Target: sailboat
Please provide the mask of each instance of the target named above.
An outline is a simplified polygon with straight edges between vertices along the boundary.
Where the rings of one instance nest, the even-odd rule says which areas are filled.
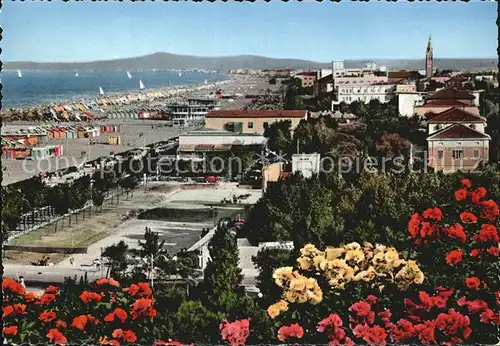
[[[179,71],[179,72],[178,76],[181,77],[182,76],[182,72]]]
[[[139,82],[139,86],[141,90],[145,88],[143,83],[141,79]]]
[[[206,80],[205,79],[204,84],[207,84],[209,82]]]
[[[127,70],[127,75],[130,80],[132,77],[131,73],[128,71]]]
[[[22,74],[20,70],[17,70],[18,78],[22,78]]]
[[[104,91],[103,91],[102,87],[99,87],[99,91],[100,95],[104,95]]]
[[[75,74],[75,77],[78,77],[79,75],[77,71]]]

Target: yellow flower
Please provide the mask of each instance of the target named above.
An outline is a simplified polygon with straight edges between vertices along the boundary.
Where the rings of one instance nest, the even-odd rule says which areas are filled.
[[[299,293],[298,293],[294,291],[286,291],[283,296],[283,298],[287,300],[287,301],[291,303],[295,303],[299,298]]]
[[[320,255],[316,256],[315,256],[312,261],[314,266],[318,270],[320,269],[321,265],[325,260],[325,257],[323,256],[318,256]]]
[[[362,271],[355,275],[353,279],[355,281],[363,281],[368,282],[373,280],[377,274],[373,266],[371,266],[366,270]]]
[[[398,280],[398,287],[402,289],[407,289],[411,283],[422,284],[424,280],[424,275],[414,260],[407,261],[407,262],[395,276],[395,279]]]
[[[312,266],[312,262],[310,258],[306,257],[299,257],[297,260],[298,263],[301,270],[310,270]]]
[[[351,242],[353,243],[350,243],[344,246],[345,250],[357,250],[361,249],[361,248],[360,244],[356,242]]]
[[[372,263],[375,267],[381,267],[385,266],[385,254],[382,252],[378,252],[373,256]]]
[[[399,255],[397,251],[395,249],[391,248],[385,253],[384,257],[385,261],[391,266],[393,266],[394,262],[398,260],[399,260]]]
[[[306,282],[305,277],[300,277],[298,278],[292,279],[290,282],[290,290],[297,291],[303,291],[306,287]]]
[[[345,257],[345,261],[353,261],[358,264],[364,261],[365,257],[364,253],[360,250],[348,250],[346,253]]]
[[[327,248],[325,251],[325,256],[326,260],[331,260],[336,259],[342,256],[345,252],[346,251],[342,248]]]
[[[280,301],[268,307],[267,311],[269,315],[272,319],[276,318],[281,312],[288,311],[288,302],[284,300],[280,300]]]
[[[374,251],[374,255],[375,254],[382,252],[386,252],[387,248],[386,246],[380,244],[376,244]]]
[[[314,256],[320,254],[322,254],[322,251],[318,250],[313,244],[306,244],[300,251],[303,257],[304,256]]]
[[[273,275],[273,277],[276,283],[279,287],[283,287],[284,284],[289,281],[294,277],[293,272],[293,267],[283,267],[276,269]]]
[[[364,251],[373,251],[374,247],[370,242],[365,242],[364,241],[363,246]]]

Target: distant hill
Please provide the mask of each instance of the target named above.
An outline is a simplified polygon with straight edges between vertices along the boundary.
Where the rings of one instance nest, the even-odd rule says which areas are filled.
[[[4,70],[41,70],[45,71],[102,70],[118,70],[189,69],[194,68],[216,70],[224,70],[241,68],[258,69],[288,68],[293,69],[320,68],[331,68],[331,62],[324,63],[295,59],[280,59],[249,55],[214,57],[203,57],[165,53],[155,53],[149,55],[131,58],[85,62],[53,63],[23,62],[4,62]],[[483,69],[489,69],[497,67],[497,57],[488,59],[435,59],[435,67],[442,69],[464,69],[468,70]],[[372,62],[391,69],[424,69],[424,59],[386,60],[375,59],[367,60],[345,60],[344,65],[349,68],[359,67],[368,62]]]

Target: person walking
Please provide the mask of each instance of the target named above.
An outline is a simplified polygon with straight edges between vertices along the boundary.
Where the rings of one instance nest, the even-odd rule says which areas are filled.
[[[26,286],[23,276],[20,276],[19,278],[19,282],[22,287],[25,288],[26,288]]]

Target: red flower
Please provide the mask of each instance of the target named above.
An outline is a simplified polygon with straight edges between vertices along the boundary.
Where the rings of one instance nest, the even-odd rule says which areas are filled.
[[[51,294],[57,294],[59,292],[59,288],[55,286],[51,285],[50,285],[45,289],[44,293]]]
[[[394,343],[399,344],[406,342],[413,338],[415,335],[415,329],[412,323],[405,319],[400,319],[395,326],[394,324],[390,330],[391,334],[391,337]]]
[[[435,328],[434,321],[425,321],[425,322],[421,324],[415,325],[415,329],[416,335],[418,335],[420,341],[424,344],[428,344],[435,343]]]
[[[461,221],[465,223],[477,223],[477,218],[473,213],[466,211],[465,211],[461,213],[460,216]]]
[[[484,250],[482,249],[475,249],[471,250],[470,256],[474,258],[478,257],[482,254]]]
[[[487,193],[487,190],[483,187],[479,187],[474,191],[472,193],[472,202],[477,205],[485,197]]]
[[[489,248],[488,247],[487,251],[490,255],[495,256],[499,256],[500,252],[500,248],[499,250],[498,246],[493,246]]]
[[[26,302],[30,302],[35,301],[38,297],[38,295],[34,292],[28,292],[27,294],[26,292],[24,299],[25,297]]]
[[[133,284],[129,287],[123,289],[123,291],[128,292],[130,295],[148,298],[152,295],[152,291],[148,283],[145,282],[141,282],[136,285],[137,284]]]
[[[377,297],[373,295],[368,295],[365,300],[367,302],[370,304],[375,304],[377,301]]]
[[[35,304],[39,304],[43,305],[44,304],[48,304],[55,300],[56,296],[55,294],[49,293],[44,293],[40,298]]]
[[[441,330],[446,336],[457,338],[457,342],[459,338],[461,340],[466,339],[470,336],[471,332],[470,326],[470,321],[469,317],[463,315],[451,309],[447,314],[443,313],[439,314],[435,321],[435,325],[437,329]]]
[[[422,216],[426,219],[434,220],[437,221],[441,221],[443,216],[442,212],[439,208],[435,207],[433,208],[429,208],[422,213]]]
[[[378,313],[378,315],[380,318],[384,323],[386,326],[389,322],[390,324],[390,318],[392,315],[390,310],[388,309]]]
[[[67,338],[63,335],[65,334],[61,333],[58,329],[53,328],[52,330],[51,328],[46,336],[49,338],[50,342],[54,342],[52,343],[63,345],[67,343]]]
[[[115,280],[112,278],[103,278],[96,280],[95,284],[96,283],[98,286],[105,285],[109,285],[111,286],[118,287],[120,286],[119,282]]]
[[[249,335],[249,331],[250,321],[248,318],[243,320],[238,320],[231,323],[225,320],[219,325],[219,331],[220,329],[222,339],[228,341],[231,346],[237,346],[244,345]]]
[[[496,291],[495,296],[496,300],[496,304],[499,305],[500,305],[500,291]]]
[[[3,309],[3,318],[4,318],[10,315],[14,314],[14,307],[10,305],[9,306],[5,306],[1,309]]]
[[[500,313],[496,313],[492,310],[491,309],[487,309],[481,314],[480,319],[480,321],[484,323],[492,323],[496,325],[499,325],[500,323]]]
[[[479,278],[475,277],[470,277],[465,279],[465,283],[467,287],[467,288],[476,290],[479,289],[480,285],[481,282],[480,282]]]
[[[461,201],[466,199],[468,194],[466,189],[464,189],[463,188],[455,191],[455,198],[457,201]]]
[[[487,224],[483,224],[480,231],[473,238],[473,240],[478,240],[482,242],[486,242],[490,241],[494,243],[498,243],[499,242],[499,238],[497,228],[493,225]]]
[[[472,187],[471,181],[468,179],[465,178],[461,180],[462,187],[469,189]]]
[[[463,252],[460,250],[451,250],[446,256],[446,262],[451,266],[453,266],[461,262],[462,260]]]
[[[419,233],[420,219],[419,215],[420,214],[416,213],[414,214],[413,214],[409,221],[408,226],[409,232],[412,238],[416,238]]]
[[[16,326],[11,326],[7,327],[4,327],[3,330],[3,334],[6,335],[10,335],[14,336],[18,334],[18,327]]]
[[[137,337],[135,333],[133,331],[129,330],[124,330],[123,333],[122,339],[127,342],[130,343],[134,343],[137,341]]]
[[[114,315],[120,319],[123,322],[127,319],[128,315],[126,311],[124,309],[120,308],[116,308],[114,311]]]
[[[80,299],[86,304],[87,304],[94,300],[98,302],[99,303],[103,296],[100,294],[93,292],[85,291],[80,295]]]
[[[471,301],[467,303],[469,311],[472,313],[477,313],[482,311],[488,308],[488,304],[485,301],[477,299],[473,301]]]
[[[296,323],[289,326],[283,326],[279,329],[278,333],[278,337],[280,341],[284,341],[289,338],[293,337],[298,338],[302,338],[303,336],[303,328],[298,324]]]
[[[387,334],[384,328],[383,328],[379,326],[373,326],[375,327],[371,327],[369,332],[367,333],[363,339],[364,340],[370,345],[378,345],[382,346],[386,345]]]
[[[371,305],[366,302],[362,301],[360,301],[358,302],[353,304],[348,310],[356,313],[358,317],[364,317],[368,316],[371,311]]]
[[[104,321],[107,322],[111,322],[113,321],[115,316],[114,312],[112,312],[108,314],[104,317]]]
[[[65,329],[67,326],[66,322],[62,320],[58,319],[60,320],[57,320],[55,326],[58,328]]]
[[[334,329],[341,328],[343,324],[343,322],[337,313],[332,313],[326,318],[320,321],[317,328],[317,331],[322,333],[328,330],[328,326]]]
[[[142,315],[153,317],[156,315],[156,310],[152,307],[153,301],[152,299],[146,298],[138,298],[132,305],[132,309],[130,313],[133,318],[135,319]]]
[[[56,313],[52,311],[51,311],[46,310],[39,314],[39,320],[46,323],[50,322],[56,318]]]
[[[497,218],[500,212],[499,209],[498,205],[492,200],[488,200],[480,203],[480,216],[492,222]]]
[[[4,278],[2,281],[2,292],[6,292],[9,291],[17,295],[24,295],[25,293],[25,289],[21,284],[14,280],[9,278]]]
[[[99,341],[101,345],[105,345],[120,346],[120,344],[118,340],[112,339],[108,339],[105,335],[104,337],[100,337]]]
[[[81,315],[79,316],[74,318],[72,322],[71,326],[80,330],[84,330],[86,325],[88,321],[87,315]]]
[[[115,338],[122,338],[123,334],[123,330],[121,329],[115,329],[112,333],[112,337]]]
[[[461,224],[456,224],[449,227],[447,233],[449,237],[460,240],[463,243],[467,242],[466,241],[466,235]]]

